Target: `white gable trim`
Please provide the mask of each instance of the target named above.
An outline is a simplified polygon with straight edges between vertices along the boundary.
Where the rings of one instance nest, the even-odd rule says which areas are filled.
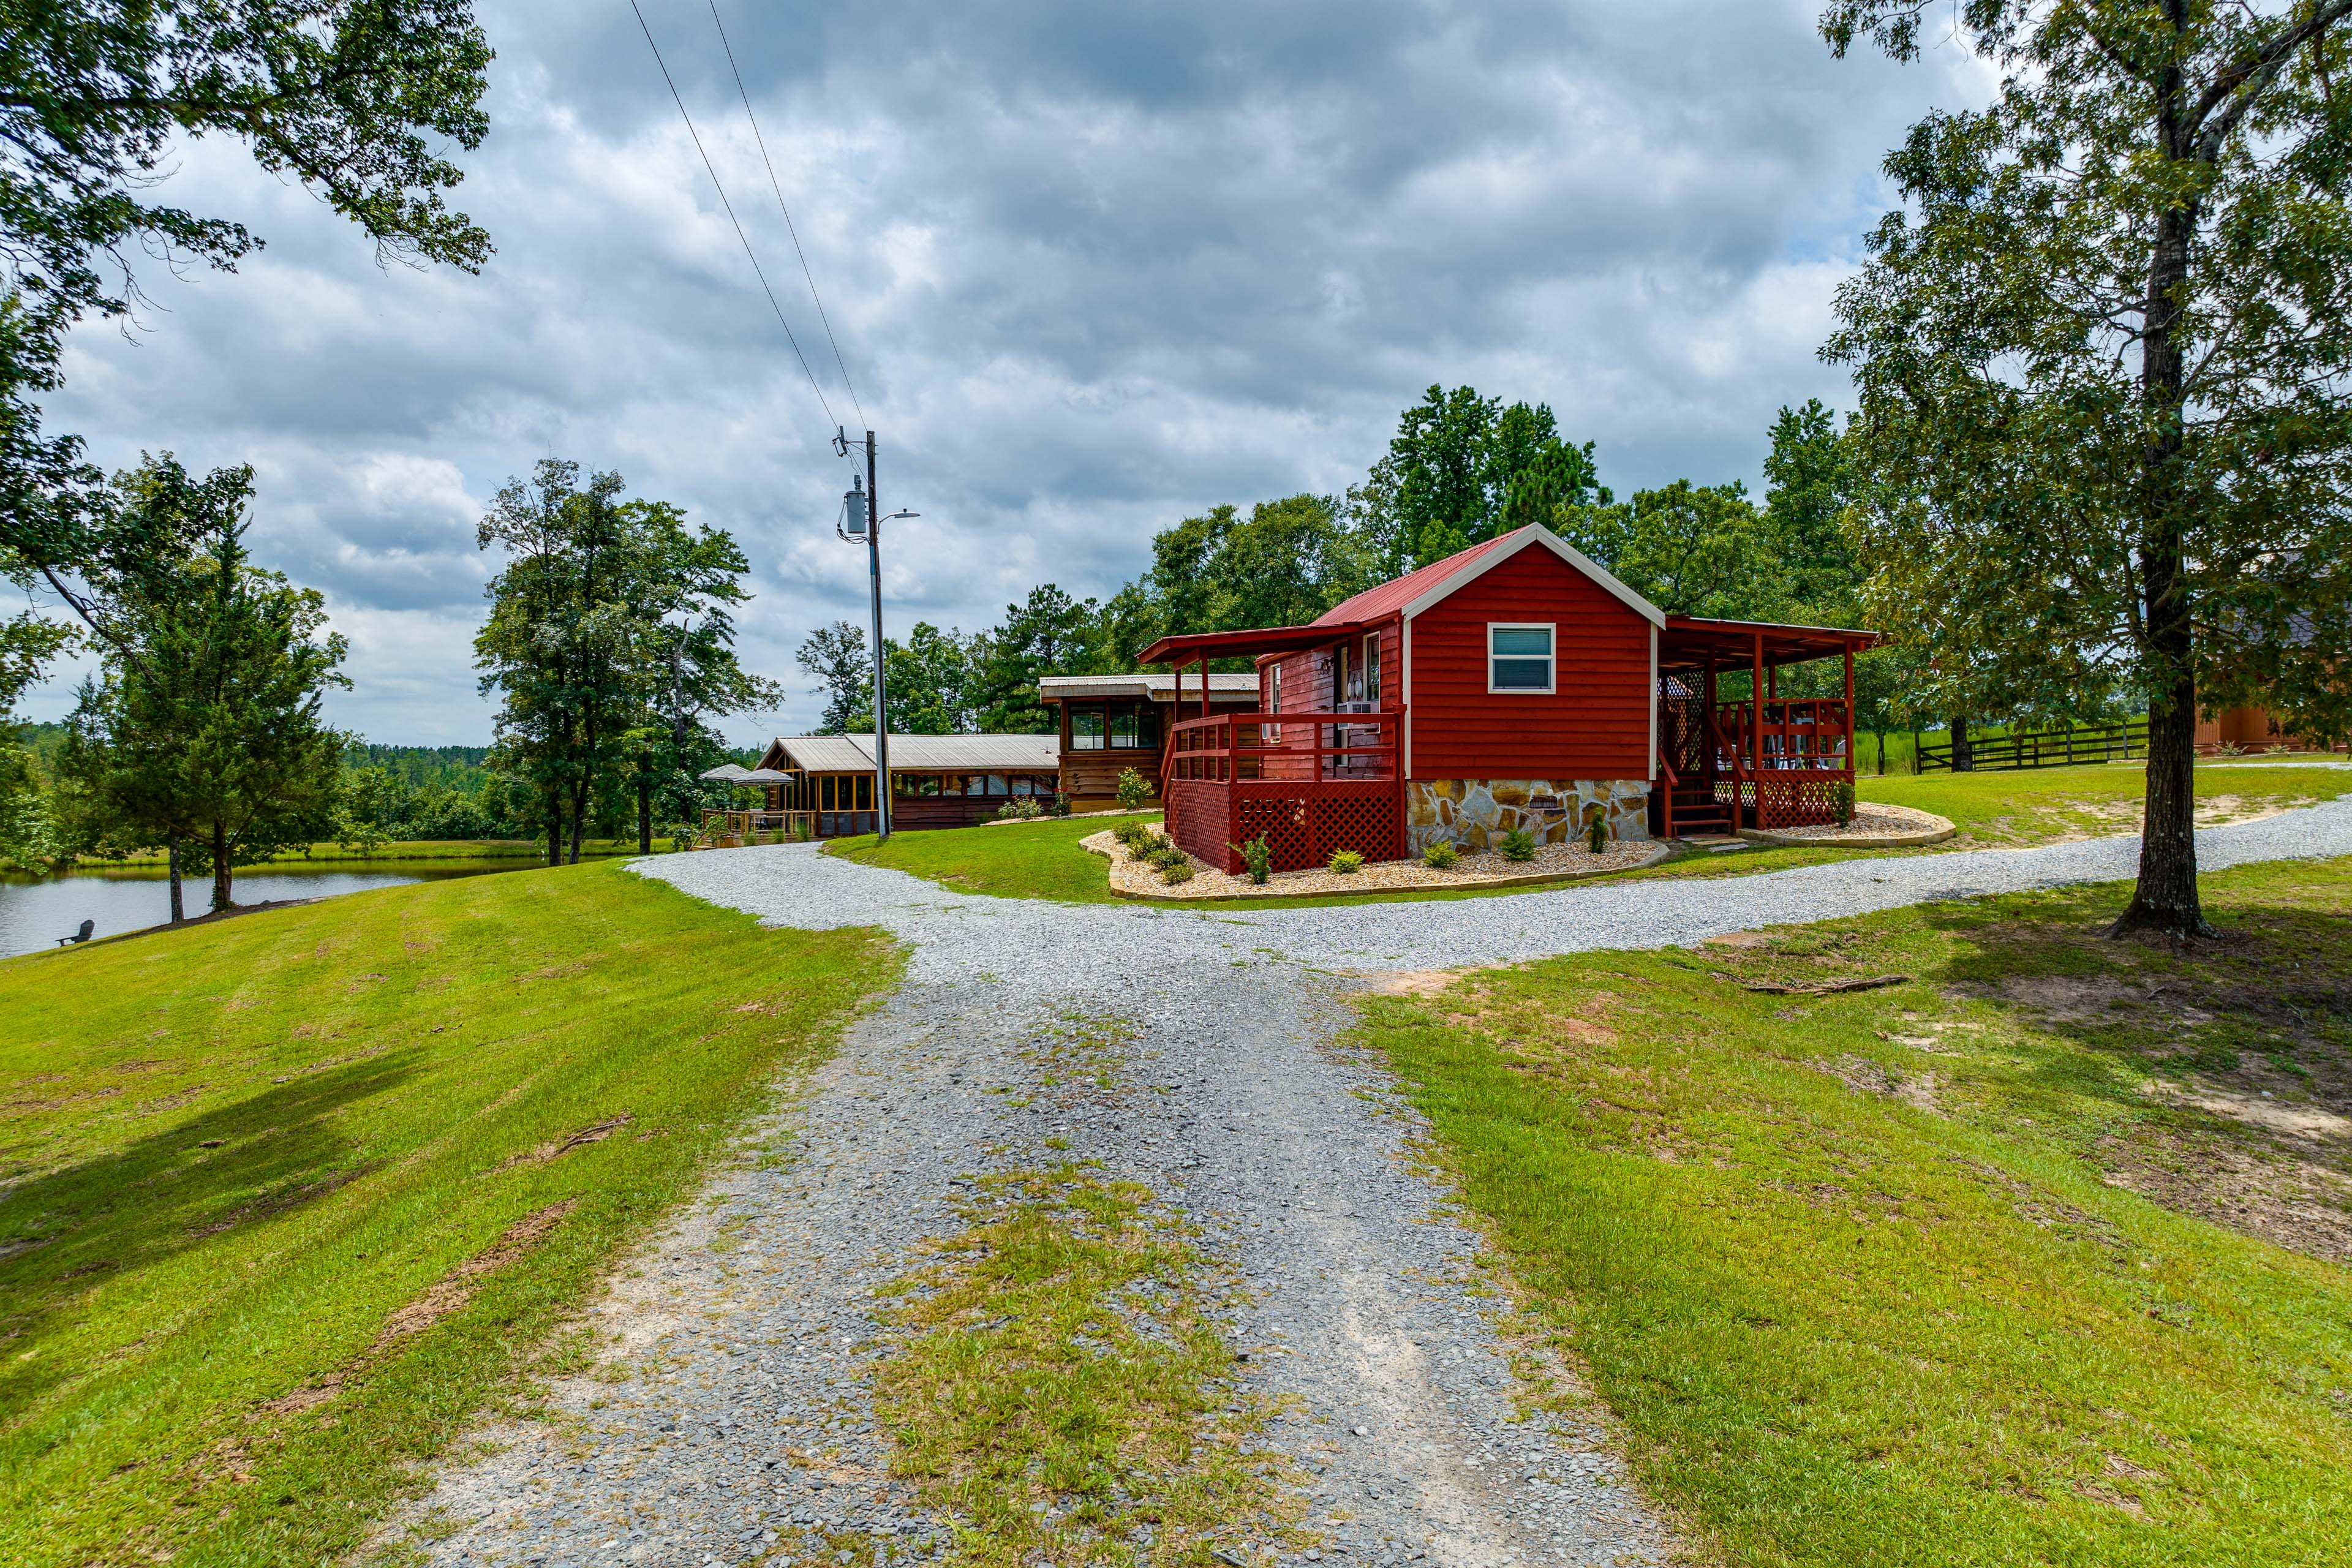
[[[1663,611],[1540,524],[1528,524],[1507,537],[1498,547],[1486,552],[1470,569],[1440,583],[1407,605],[1402,613],[1408,618],[1418,616],[1530,545],[1541,545],[1651,623],[1654,627],[1662,627],[1665,617]]]

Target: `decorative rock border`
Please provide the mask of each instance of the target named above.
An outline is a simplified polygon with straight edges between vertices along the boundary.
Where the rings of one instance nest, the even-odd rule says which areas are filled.
[[[1265,885],[1248,884],[1245,878],[1231,878],[1194,858],[1195,881],[1171,886],[1158,883],[1157,875],[1136,862],[1110,832],[1081,839],[1079,847],[1108,859],[1111,892],[1118,898],[1141,901],[1181,903],[1435,892],[1460,889],[1491,889],[1562,883],[1641,869],[1669,858],[1673,846],[1660,841],[1625,840],[1612,846],[1602,865],[1587,870],[1572,867],[1506,873],[1484,873],[1475,870],[1435,871],[1414,859],[1371,863],[1360,872],[1344,877],[1321,869],[1278,873]],[[1538,852],[1539,856],[1571,848],[1578,858],[1590,857],[1582,846],[1554,846]],[[1381,869],[1410,870],[1410,879],[1381,878]]]
[[[1949,819],[1912,808],[1868,802],[1858,810],[1858,818],[1894,819],[1902,826],[1895,830],[1801,830],[1791,833],[1753,829],[1738,829],[1738,837],[1761,847],[1821,847],[1864,849],[1927,847],[1954,838],[1957,827]]]

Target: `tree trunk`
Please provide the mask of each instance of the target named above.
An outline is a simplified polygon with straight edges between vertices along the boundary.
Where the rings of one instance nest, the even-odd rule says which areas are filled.
[[[216,912],[233,908],[233,882],[225,821],[216,817],[212,824],[213,883],[212,907]]]
[[[1877,752],[1877,775],[1884,777],[1886,773],[1886,731],[1883,726],[1875,731]]]
[[[2110,934],[2153,928],[2178,939],[2211,932],[2202,916],[2196,875],[2193,784],[2196,704],[2193,637],[2181,468],[2186,372],[2176,331],[2188,288],[2196,210],[2181,205],[2158,214],[2147,279],[2141,367],[2141,414],[2147,432],[2140,458],[2143,516],[2137,552],[2143,597],[2143,663],[2152,685],[2141,856],[2134,897]],[[2182,88],[2177,75],[2168,72],[2158,97],[2159,150],[2168,160],[2184,162],[2189,152],[2178,114]]]
[[[1915,722],[1910,733],[1913,742],[1913,775],[1919,775],[1923,771],[1920,752],[1922,742],[1922,733]]]
[[[183,872],[180,837],[175,834],[169,841],[168,849],[170,920],[176,924],[185,920],[183,884]]]
[[[551,788],[547,799],[548,821],[548,864],[551,867],[562,864],[562,798],[560,789]]]
[[[569,863],[576,865],[580,863],[583,839],[588,792],[588,782],[584,776],[572,791]]]
[[[1952,772],[1958,773],[1973,771],[1973,757],[1967,716],[1956,713],[1950,720],[1950,752]]]
[[[639,853],[649,856],[652,852],[652,839],[650,802],[652,781],[649,770],[641,764],[636,782]]]

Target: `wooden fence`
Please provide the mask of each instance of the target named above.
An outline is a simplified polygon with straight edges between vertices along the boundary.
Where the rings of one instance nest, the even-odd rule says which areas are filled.
[[[2147,745],[2147,720],[2142,717],[2106,724],[2077,726],[2053,731],[2010,734],[1973,740],[1969,749],[1972,771],[2008,771],[2146,758]],[[1954,770],[1953,746],[1948,742],[1939,744],[1923,742],[1917,750],[1917,768],[1920,773]]]

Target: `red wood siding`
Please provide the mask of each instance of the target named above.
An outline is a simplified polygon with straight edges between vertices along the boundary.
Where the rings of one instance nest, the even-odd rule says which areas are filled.
[[[1539,545],[1527,548],[1445,598],[1412,621],[1412,776],[1421,779],[1634,779],[1650,777],[1650,622]],[[1487,691],[1487,626],[1490,621],[1555,624],[1555,691],[1551,694],[1496,694]]]

